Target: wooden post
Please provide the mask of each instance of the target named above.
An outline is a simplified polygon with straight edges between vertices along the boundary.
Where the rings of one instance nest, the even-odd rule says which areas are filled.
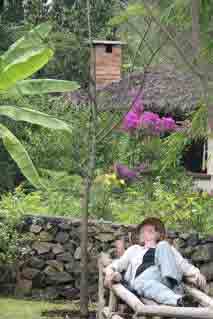
[[[105,292],[104,284],[104,280],[103,267],[102,259],[101,256],[98,260],[99,277],[98,290],[98,319],[103,319],[103,317],[102,312],[104,308],[106,303],[104,294]]]
[[[110,317],[112,319],[123,319],[121,316],[115,313],[112,313],[111,316],[110,316],[110,312],[109,307],[104,307],[103,312],[104,319],[105,317],[106,319]]]
[[[213,129],[211,129],[208,137],[208,155],[207,168],[207,172],[210,176],[211,175],[210,189],[210,193],[213,192]]]
[[[117,310],[117,306],[118,302],[117,297],[113,291],[111,290],[110,289],[109,304],[109,309],[110,313],[112,313],[116,311]]]
[[[98,260],[99,277],[98,290],[98,319],[103,319],[103,310],[106,305],[105,295],[104,278],[104,268],[110,264],[112,260],[111,259],[109,255],[110,254],[104,253],[102,252]],[[111,297],[111,306],[113,310],[113,307],[114,309],[116,296],[112,296],[110,293]],[[113,304],[114,302],[114,306]]]

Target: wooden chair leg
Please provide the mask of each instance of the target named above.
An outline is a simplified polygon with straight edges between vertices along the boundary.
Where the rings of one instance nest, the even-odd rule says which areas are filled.
[[[110,313],[116,312],[117,310],[118,303],[118,299],[114,292],[111,290],[110,289],[109,304],[109,309]]]
[[[104,308],[106,305],[105,294],[104,281],[103,266],[101,258],[99,258],[98,263],[99,274],[98,291],[98,319],[103,319],[103,315],[102,312]]]

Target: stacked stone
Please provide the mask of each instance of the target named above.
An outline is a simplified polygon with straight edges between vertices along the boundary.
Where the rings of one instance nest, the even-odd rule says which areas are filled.
[[[177,233],[169,233],[170,237],[172,240],[175,246],[182,254],[184,256],[193,264],[198,267],[201,271],[206,277],[208,282],[208,291],[209,295],[213,296],[213,236],[205,236],[201,234],[193,233],[192,234],[186,233],[181,234]]]
[[[26,216],[20,231],[25,232],[29,237],[28,244],[22,249],[23,255],[19,262],[18,270],[16,276],[16,293],[36,298],[49,299],[57,299],[61,298],[70,299],[79,299],[81,250],[80,247],[80,220],[50,217],[40,217]],[[126,245],[128,247],[130,233],[135,234],[135,225],[126,226],[107,222],[102,220],[97,221],[91,220],[89,223],[89,230],[88,251],[89,261],[88,265],[89,271],[89,293],[91,300],[97,300],[98,278],[97,260],[100,252],[105,252],[110,253],[113,258],[115,255],[115,241],[121,238],[125,239]],[[180,234],[176,232],[169,232],[168,237],[184,256],[201,269],[208,279],[209,292],[213,297],[213,236],[205,237],[199,234]]]
[[[65,298],[72,299],[79,299],[81,250],[80,245],[80,220],[75,220],[60,218],[44,218],[26,217],[22,230],[30,232],[31,244],[24,248],[25,255],[19,267],[18,279],[16,286],[16,292],[20,295],[28,295],[36,298],[51,299]],[[113,256],[115,240],[119,238],[124,237],[128,234],[128,227],[113,224],[105,222],[89,221],[89,232],[88,251],[89,261],[88,265],[89,273],[89,293],[92,300],[96,300],[97,292],[98,273],[97,264],[98,255],[101,251],[108,252]]]

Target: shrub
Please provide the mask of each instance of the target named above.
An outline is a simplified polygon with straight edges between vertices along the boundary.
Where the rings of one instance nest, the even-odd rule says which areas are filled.
[[[157,176],[153,181],[143,181],[143,182],[128,188],[119,199],[114,199],[112,205],[113,215],[116,220],[127,223],[139,223],[146,216],[156,216],[161,218],[169,228],[173,228],[182,231],[196,231],[208,233],[213,231],[212,221],[213,219],[212,209],[213,205],[213,197],[204,192],[198,192],[193,189],[192,180],[183,174],[179,174],[168,180],[164,177]]]

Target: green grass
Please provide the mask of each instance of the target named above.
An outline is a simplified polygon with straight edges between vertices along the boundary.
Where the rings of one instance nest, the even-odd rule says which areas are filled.
[[[42,301],[33,301],[17,299],[7,298],[0,298],[0,319],[48,319],[50,318],[45,318],[41,316],[42,312],[44,311],[58,309],[62,310],[63,309],[75,310],[79,309],[79,305],[76,303],[70,302],[58,303],[54,303]],[[61,319],[62,318],[58,318],[57,319]],[[54,319],[56,319],[56,318],[55,316]]]

